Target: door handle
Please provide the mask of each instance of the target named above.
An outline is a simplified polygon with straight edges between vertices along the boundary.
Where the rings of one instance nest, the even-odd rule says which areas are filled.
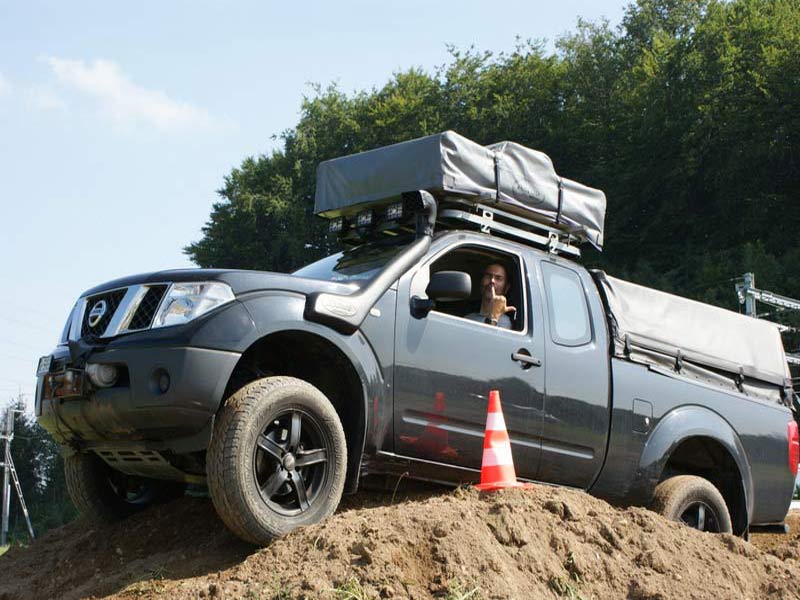
[[[516,352],[511,354],[511,358],[513,361],[521,363],[520,365],[524,370],[533,366],[538,367],[542,365],[541,360],[530,355],[528,351],[524,349],[521,349]]]

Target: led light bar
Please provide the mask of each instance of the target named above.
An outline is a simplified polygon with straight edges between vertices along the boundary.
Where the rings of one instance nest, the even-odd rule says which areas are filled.
[[[337,217],[339,218],[333,219],[329,222],[329,233],[339,233],[343,231],[344,225],[344,219],[341,217]]]
[[[372,224],[373,218],[373,212],[371,209],[367,209],[367,210],[360,212],[357,217],[357,227],[366,227]]]
[[[387,220],[399,220],[403,215],[403,202],[398,202],[388,206],[386,212],[386,216]]]

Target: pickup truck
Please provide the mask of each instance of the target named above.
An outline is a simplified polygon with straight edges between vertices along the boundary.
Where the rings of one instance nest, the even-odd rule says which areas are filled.
[[[39,361],[35,411],[39,421],[64,448],[67,489],[80,512],[98,518],[118,518],[182,491],[184,484],[207,485],[216,510],[229,528],[246,541],[262,545],[294,528],[321,521],[335,510],[344,492],[354,492],[365,475],[406,476],[449,484],[478,481],[489,390],[499,390],[519,479],[575,487],[613,502],[647,506],[699,530],[747,535],[750,526],[782,522],[790,505],[800,452],[780,337],[770,325],[750,318],[630,284],[584,268],[553,241],[538,247],[513,218],[501,226],[486,209],[450,208],[423,189],[403,196],[413,225],[361,243],[288,274],[236,270],[194,269],[157,272],[110,281],[81,294],[53,353]],[[468,318],[480,301],[480,280],[489,264],[502,265],[509,282],[510,328]],[[687,324],[689,343],[707,326],[711,339],[697,342],[722,353],[700,352],[690,343],[676,351],[657,332],[675,322]],[[744,339],[750,365],[725,352]],[[463,217],[464,228],[443,224],[445,214]],[[647,310],[664,309],[647,332]]]

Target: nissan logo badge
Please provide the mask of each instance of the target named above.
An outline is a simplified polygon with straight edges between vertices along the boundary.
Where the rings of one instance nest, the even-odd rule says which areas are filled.
[[[105,300],[101,300],[94,304],[90,311],[88,319],[88,325],[93,328],[99,323],[105,314],[107,310],[107,304]]]

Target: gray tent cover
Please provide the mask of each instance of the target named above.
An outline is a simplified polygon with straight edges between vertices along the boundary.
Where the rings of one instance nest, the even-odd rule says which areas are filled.
[[[603,192],[558,176],[549,157],[545,154],[511,142],[501,142],[487,146],[482,146],[452,131],[441,133],[323,162],[318,166],[315,202],[315,213],[330,218],[351,213],[367,205],[394,197],[402,193],[421,189],[426,190],[438,197],[449,195],[487,203],[496,203],[498,207],[560,228],[600,249],[603,244],[603,229],[606,199]]]
[[[655,356],[652,352],[673,357],[679,356],[691,363],[781,386],[786,385],[790,376],[783,345],[778,328],[773,324],[717,307],[648,288],[608,276],[596,270],[594,276],[604,294],[616,325],[615,340],[615,353],[619,356],[643,350],[640,356]]]

